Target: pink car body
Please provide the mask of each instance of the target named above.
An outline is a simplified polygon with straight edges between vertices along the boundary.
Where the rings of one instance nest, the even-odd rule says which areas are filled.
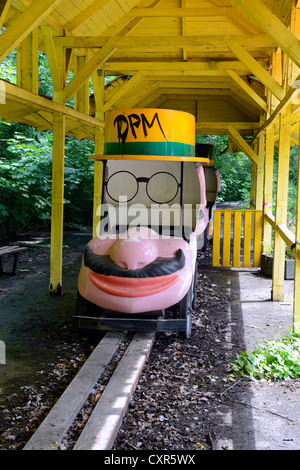
[[[166,239],[158,235],[148,228],[144,227],[130,228],[127,233],[122,234],[122,238],[110,239],[93,238],[87,245],[83,258],[78,283],[80,295],[94,304],[106,310],[127,313],[140,313],[161,311],[178,302],[186,295],[192,283],[194,272],[194,255],[191,249],[191,245],[181,238],[172,238]]]

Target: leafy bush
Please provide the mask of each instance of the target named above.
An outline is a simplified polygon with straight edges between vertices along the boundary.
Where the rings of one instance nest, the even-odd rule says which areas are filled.
[[[249,354],[243,351],[237,356],[235,362],[231,365],[233,374],[252,379],[274,381],[282,379],[288,379],[300,377],[300,334],[299,330],[293,333],[289,333],[285,339],[281,337],[272,341],[265,341],[265,347],[259,345],[253,352]]]
[[[33,129],[15,124],[8,128],[6,123],[0,123],[1,149],[0,166],[0,235],[2,239],[11,238],[25,229],[49,229],[51,216],[52,168],[52,133],[48,132],[39,133]],[[91,224],[92,214],[93,188],[93,163],[89,161],[87,157],[94,152],[94,144],[88,141],[79,141],[67,137],[65,156],[65,227],[75,224],[87,225]]]

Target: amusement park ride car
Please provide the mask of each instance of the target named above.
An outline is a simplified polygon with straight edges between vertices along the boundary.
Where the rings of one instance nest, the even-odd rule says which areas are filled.
[[[98,235],[89,242],[84,251],[78,282],[77,312],[74,318],[80,328],[111,330],[158,331],[177,331],[181,338],[189,338],[191,331],[191,309],[195,307],[197,284],[197,251],[205,246],[209,219],[219,187],[219,180],[210,155],[195,157],[195,119],[191,114],[179,111],[156,109],[124,109],[107,112],[105,130],[104,155],[95,157],[104,160],[104,175],[101,211],[101,221],[98,226]],[[208,205],[206,195],[206,181],[209,182],[212,197]]]

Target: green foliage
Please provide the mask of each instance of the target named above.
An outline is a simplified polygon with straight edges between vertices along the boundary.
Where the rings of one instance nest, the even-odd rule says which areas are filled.
[[[49,229],[51,216],[52,146],[52,133],[48,132],[39,133],[33,129],[26,126],[1,122],[0,127],[1,144],[0,167],[0,235],[2,239],[14,237],[16,233],[26,229]],[[93,191],[93,163],[89,162],[87,157],[94,152],[93,143],[86,141],[77,141],[71,138],[67,138],[65,156],[65,226],[87,225],[91,224]]]
[[[290,333],[285,338],[281,337],[272,341],[265,341],[265,347],[259,345],[253,352],[249,354],[243,351],[237,356],[235,361],[231,366],[234,375],[252,379],[274,381],[284,379],[296,378],[300,376],[300,330]]]
[[[219,167],[221,179],[221,191],[218,196],[217,201],[219,203],[228,201],[233,202],[240,202],[249,205],[251,184],[251,161],[241,152],[236,154],[227,151],[228,141],[228,136],[204,136],[197,136],[196,142],[203,143],[210,143],[214,145],[214,151],[215,155],[214,159],[216,167]]]

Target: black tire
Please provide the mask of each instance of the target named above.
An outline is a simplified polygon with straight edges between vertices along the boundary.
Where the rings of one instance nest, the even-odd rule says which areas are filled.
[[[192,309],[194,310],[196,309],[197,293],[197,260],[196,262],[194,276],[193,284],[192,301]]]
[[[179,319],[184,319],[186,320],[186,324],[185,329],[184,331],[180,331],[179,330],[178,335],[180,339],[188,339],[191,335],[191,287],[184,297],[179,303]]]

